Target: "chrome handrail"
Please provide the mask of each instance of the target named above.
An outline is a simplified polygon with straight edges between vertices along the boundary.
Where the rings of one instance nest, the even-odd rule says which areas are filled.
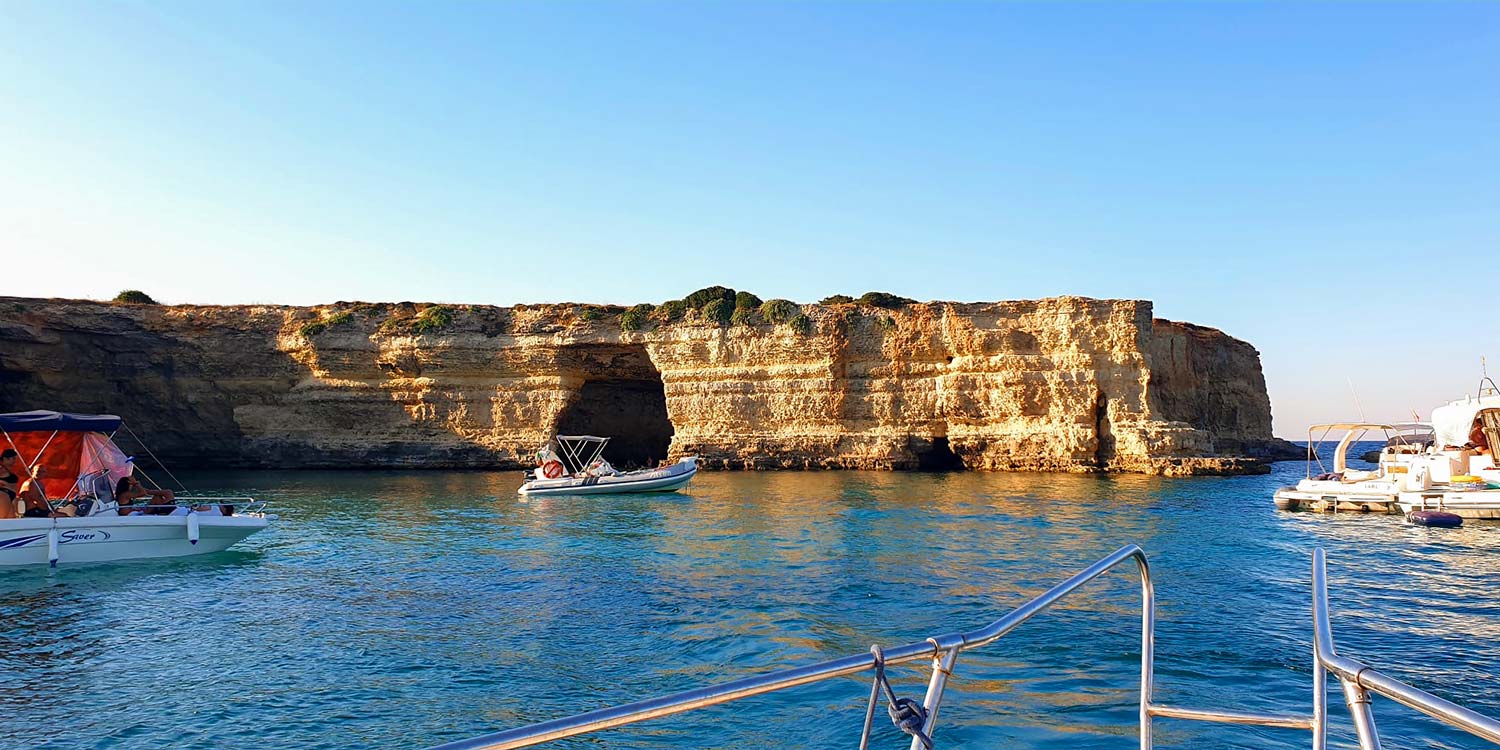
[[[1136,561],[1141,584],[1142,600],[1141,676],[1139,714],[1139,748],[1152,749],[1152,718],[1161,718],[1311,730],[1313,750],[1326,750],[1326,672],[1332,672],[1342,683],[1362,750],[1381,750],[1369,704],[1369,692],[1378,693],[1484,739],[1500,744],[1500,723],[1384,675],[1355,660],[1336,654],[1329,625],[1323,550],[1315,550],[1313,561],[1313,594],[1314,643],[1312,709],[1311,716],[1212,711],[1154,704],[1154,590],[1147,558],[1139,546],[1131,544],[1117,550],[992,623],[972,631],[944,635],[884,650],[884,665],[902,664],[930,656],[933,670],[923,705],[927,713],[921,732],[931,738],[946,683],[960,652],[992,643],[1085,584],[1126,561]],[[622,726],[874,669],[877,665],[874,655],[862,654],[774,672],[447,743],[431,750],[503,750],[526,747],[600,730]],[[910,750],[922,750],[922,740],[913,738]]]
[[[874,669],[876,659],[869,653],[764,674],[660,697],[444,744],[432,750],[502,750],[529,746],[594,731],[611,728]],[[940,696],[956,653],[989,644],[1045,609],[1076,588],[1127,560],[1137,561],[1143,592],[1142,625],[1142,750],[1149,750],[1149,715],[1146,704],[1152,673],[1154,596],[1145,553],[1136,545],[1127,545],[994,622],[973,631],[945,635],[883,650],[884,663],[888,666],[932,657],[936,665],[924,705],[929,714],[923,732],[929,736],[935,723]],[[913,740],[914,750],[921,748],[918,740]]]
[[[1371,711],[1369,693],[1376,693],[1447,724],[1500,745],[1500,722],[1392,678],[1355,659],[1339,655],[1335,650],[1329,617],[1324,551],[1320,548],[1314,551],[1312,575],[1314,631],[1314,652],[1318,667],[1334,674],[1341,682],[1362,750],[1380,750],[1381,744]],[[1325,678],[1319,673],[1314,676],[1321,683]]]

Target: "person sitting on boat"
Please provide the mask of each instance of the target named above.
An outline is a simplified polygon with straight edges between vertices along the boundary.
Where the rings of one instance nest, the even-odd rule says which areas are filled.
[[[170,490],[162,489],[148,490],[133,476],[127,476],[120,479],[115,488],[115,497],[119,507],[119,514],[123,516],[136,513],[156,515],[170,514],[171,509],[147,509],[135,505],[135,500],[148,497],[147,506],[169,506],[175,504],[175,494]]]
[[[21,488],[22,477],[17,471],[24,471],[24,467],[18,467],[21,462],[17,451],[9,448],[0,453],[0,480],[0,519],[9,519],[20,518],[25,506],[17,507]]]
[[[29,471],[14,449],[7,449],[0,453],[0,471],[5,471],[0,476],[0,505],[8,505],[12,513],[5,516],[11,518],[19,517],[38,518],[60,517],[70,514],[53,511],[39,482],[45,475],[45,468],[41,466],[32,467]]]
[[[1481,455],[1491,455],[1491,451],[1485,431],[1482,418],[1476,417],[1471,428],[1468,438],[1468,445],[1463,447],[1469,448]]]

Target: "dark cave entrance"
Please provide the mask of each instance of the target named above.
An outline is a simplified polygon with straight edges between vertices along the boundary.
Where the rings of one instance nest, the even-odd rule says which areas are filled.
[[[561,352],[563,369],[581,376],[584,381],[575,400],[558,416],[557,433],[565,435],[586,434],[611,438],[603,456],[618,468],[650,466],[667,457],[674,430],[667,413],[664,383],[642,345],[578,345]]]
[[[948,437],[935,437],[929,444],[914,446],[914,452],[918,458],[918,471],[958,471],[964,469],[963,459],[950,448]]]
[[[1094,415],[1095,419],[1097,442],[1095,457],[1096,465],[1100,468],[1106,468],[1115,455],[1115,440],[1112,433],[1108,399],[1101,391],[1097,397]]]

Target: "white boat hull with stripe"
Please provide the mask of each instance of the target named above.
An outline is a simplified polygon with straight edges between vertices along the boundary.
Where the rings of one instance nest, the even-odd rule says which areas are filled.
[[[670,492],[676,491],[687,485],[698,471],[696,457],[688,457],[666,467],[602,476],[574,476],[549,479],[544,477],[531,479],[520,486],[519,493],[528,496],[616,494],[627,493]]]
[[[161,557],[181,557],[222,551],[267,527],[269,518],[262,514],[225,516],[199,513],[194,515],[158,516],[137,515],[14,519],[0,523],[0,567],[56,564],[63,565]]]

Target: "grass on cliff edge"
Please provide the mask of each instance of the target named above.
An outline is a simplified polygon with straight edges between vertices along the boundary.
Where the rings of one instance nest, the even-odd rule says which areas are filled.
[[[453,309],[445,305],[432,305],[423,309],[414,316],[408,317],[391,317],[381,324],[379,331],[385,334],[407,333],[412,334],[422,334],[440,331],[451,325],[455,320]]]
[[[347,323],[352,320],[352,313],[348,311],[343,311],[333,315],[313,321],[308,322],[299,328],[300,335],[305,338],[309,338],[325,331],[330,328]]]

